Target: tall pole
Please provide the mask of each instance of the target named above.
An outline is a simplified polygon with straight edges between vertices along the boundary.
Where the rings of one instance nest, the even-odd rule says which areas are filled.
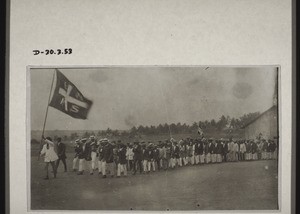
[[[41,139],[40,144],[40,152],[42,148],[42,141],[44,134],[46,122],[48,113],[49,105],[51,97],[51,94],[53,86],[54,81],[55,71],[53,73],[51,86],[48,99],[48,103],[47,104],[45,117],[43,127]],[[38,161],[40,156],[41,155],[38,155]]]

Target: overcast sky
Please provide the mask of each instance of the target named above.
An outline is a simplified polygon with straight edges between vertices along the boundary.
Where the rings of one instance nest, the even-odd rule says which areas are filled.
[[[108,68],[71,69],[59,69],[67,78],[75,84],[85,97],[94,101],[87,120],[75,119],[49,106],[46,130],[97,130],[110,128],[115,129],[128,129],[135,125],[157,125],[161,123],[185,123],[190,124],[196,121],[218,119],[223,115],[228,115],[232,117],[238,117],[246,113],[259,111],[263,112],[272,106],[276,72],[274,67],[235,68],[223,67],[179,67],[175,68],[167,67],[142,67]],[[54,69],[31,69],[31,130],[41,130],[43,125],[52,77]]]

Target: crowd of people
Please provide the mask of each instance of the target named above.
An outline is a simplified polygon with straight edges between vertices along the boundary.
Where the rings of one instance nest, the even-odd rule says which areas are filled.
[[[127,176],[130,171],[134,176],[138,171],[140,174],[178,168],[189,165],[193,165],[214,163],[273,159],[277,159],[277,143],[272,139],[239,140],[206,138],[202,137],[196,139],[188,138],[177,141],[172,138],[164,141],[160,141],[155,144],[151,142],[142,142],[124,143],[120,140],[116,141],[110,141],[106,138],[97,140],[94,135],[89,137],[75,140],[75,154],[72,167],[73,171],[80,175],[87,171],[92,175],[96,172],[104,178],[108,176],[115,177]],[[45,143],[40,155],[45,155],[46,169],[46,179],[49,179],[48,172],[48,165],[51,163],[55,177],[60,160],[63,162],[65,171],[67,171],[65,149],[65,145],[61,142],[61,138],[57,138],[57,143],[53,143],[51,138],[44,138]],[[57,144],[57,155],[54,147]]]

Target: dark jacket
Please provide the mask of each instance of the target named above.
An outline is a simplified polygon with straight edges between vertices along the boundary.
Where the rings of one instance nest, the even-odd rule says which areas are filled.
[[[171,149],[168,145],[166,148],[166,159],[170,159],[171,157]]]
[[[204,147],[205,154],[211,153],[210,152],[208,147],[208,143],[205,143],[205,149]]]
[[[204,143],[201,141],[200,140],[198,147],[198,151],[199,155],[203,155],[204,151]]]
[[[248,143],[246,145],[246,153],[251,153],[252,152],[251,145],[252,144]]]
[[[224,155],[226,155],[228,152],[228,144],[226,142],[221,146],[223,146],[222,153]]]
[[[99,161],[102,161],[104,159],[104,155],[103,146],[99,146],[98,149],[98,157]]]
[[[122,147],[124,148],[119,149],[118,154],[118,159],[120,164],[126,164],[127,163],[126,156],[126,148]]]
[[[140,145],[137,146],[137,147],[133,149],[134,155],[134,159],[137,160],[142,160],[143,158],[142,149]]]
[[[144,150],[144,158],[143,156],[144,160],[150,161],[151,159],[152,153],[151,149],[147,148]]]
[[[74,158],[78,158],[79,154],[81,149],[80,150],[80,145],[75,145],[74,152],[75,150],[75,154]]]
[[[262,147],[262,151],[266,152],[267,151],[268,143],[266,142],[264,142]]]
[[[179,152],[180,150],[179,154],[181,158],[184,158],[185,156],[185,146],[183,145],[179,147]]]
[[[199,143],[197,140],[195,144],[195,149],[194,154],[195,156],[199,155]]]
[[[213,154],[218,154],[218,144],[213,144]]]
[[[97,152],[98,147],[96,142],[91,142],[90,146],[91,144],[91,151],[96,152]]]
[[[180,157],[180,151],[179,146],[175,146],[173,153],[174,158],[179,159]]]
[[[256,143],[252,143],[251,148],[252,155],[253,154],[257,152],[257,150],[258,147]]]
[[[57,154],[60,159],[66,159],[66,155],[65,152],[66,148],[65,144],[61,143],[60,142],[57,146]]]
[[[210,146],[208,143],[208,149],[209,153],[213,154],[214,152],[214,144],[212,143],[210,143]]]
[[[276,148],[276,144],[273,142],[271,142],[270,147],[270,152],[275,152]]]
[[[153,150],[153,159],[155,160],[159,160],[159,150],[157,148]]]
[[[86,143],[82,144],[79,148],[79,153],[78,158],[81,159],[87,159],[85,160],[90,161],[91,159],[91,148],[89,143]]]
[[[217,146],[217,154],[222,154],[223,152],[223,145],[220,143],[218,143]]]
[[[114,161],[113,151],[113,147],[110,145],[106,145],[105,147],[104,145],[103,151],[104,159],[106,162],[107,163],[113,163]]]

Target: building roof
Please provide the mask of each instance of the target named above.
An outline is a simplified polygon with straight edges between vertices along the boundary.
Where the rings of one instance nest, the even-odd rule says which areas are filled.
[[[277,107],[278,106],[274,105],[273,106],[264,112],[262,113],[257,117],[240,128],[242,128],[243,129],[250,125],[250,124],[254,123],[254,122],[265,114],[269,112],[277,109]]]

